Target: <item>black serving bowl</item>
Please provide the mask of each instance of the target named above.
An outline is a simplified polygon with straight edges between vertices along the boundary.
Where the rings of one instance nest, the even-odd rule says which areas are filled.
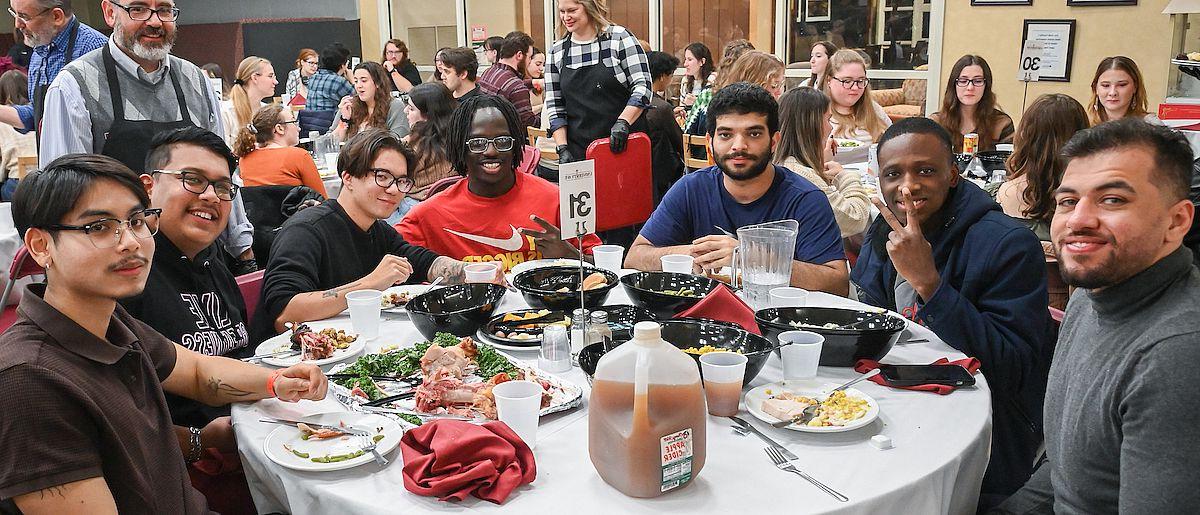
[[[765,336],[775,345],[779,345],[779,335],[785,331],[800,330],[814,332],[825,337],[819,362],[821,366],[852,367],[860,358],[879,360],[888,353],[900,336],[905,326],[905,321],[901,318],[880,312],[824,307],[765,308],[756,312],[755,319]],[[852,329],[832,329],[820,327],[831,323],[844,326],[861,321]],[[804,325],[799,327],[792,325],[792,321]]]
[[[669,319],[678,313],[696,304],[720,284],[718,281],[705,277],[680,273],[651,271],[632,273],[621,278],[620,281],[631,300],[635,305],[649,309],[659,319]],[[696,297],[671,295],[660,292],[670,290],[678,290],[682,288],[693,288],[697,293]]]
[[[548,266],[520,272],[513,279],[513,284],[522,294],[527,303],[533,308],[543,308],[571,313],[580,306],[578,289],[581,281],[578,266]],[[595,272],[603,273],[608,283],[601,287],[588,290],[583,293],[585,307],[591,309],[603,305],[612,289],[616,287],[619,277],[607,269],[585,268],[585,277]],[[569,291],[563,292],[557,291],[565,287]]]
[[[613,333],[613,343],[631,340],[633,327],[637,322],[648,321],[657,321],[657,319],[648,309],[637,306],[621,304],[622,305],[609,305],[592,308],[590,312],[602,311],[608,314],[608,324]]]
[[[602,343],[593,343],[581,349],[578,358],[580,368],[585,372],[589,385],[591,385],[600,358],[611,349],[606,349]]]
[[[747,357],[747,362],[744,375],[743,386],[749,385],[764,367],[773,345],[767,338],[751,333],[732,323],[702,319],[681,318],[660,321],[662,338],[680,349],[695,347],[710,346],[729,351],[738,352]],[[689,354],[696,361],[698,368],[700,355]]]
[[[1006,169],[1006,162],[1012,151],[994,151],[983,151],[977,153],[982,165],[990,173],[998,169],[1002,170]]]
[[[472,283],[443,287],[414,297],[406,306],[410,318],[420,333],[430,341],[439,332],[448,332],[460,337],[471,336],[491,318],[493,312],[504,295],[506,289],[499,285],[487,283]]]

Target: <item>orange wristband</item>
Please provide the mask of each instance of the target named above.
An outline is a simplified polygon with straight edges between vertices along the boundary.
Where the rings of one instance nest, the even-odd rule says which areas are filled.
[[[266,388],[268,393],[271,397],[277,397],[275,390],[275,383],[277,379],[281,372],[280,370],[275,370],[268,376],[266,384]]]

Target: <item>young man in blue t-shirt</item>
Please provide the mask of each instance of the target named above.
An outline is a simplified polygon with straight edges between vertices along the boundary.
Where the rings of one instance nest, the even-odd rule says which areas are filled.
[[[747,83],[735,83],[720,90],[713,98],[708,109],[708,132],[716,165],[684,176],[671,187],[629,250],[625,266],[641,270],[660,270],[660,256],[671,254],[687,254],[694,257],[696,266],[706,270],[727,266],[738,240],[723,233],[722,229],[734,231],[743,226],[778,220],[794,219],[800,222],[789,283],[793,286],[843,295],[848,294],[848,273],[839,230],[825,194],[807,180],[785,168],[771,164],[774,149],[778,142],[778,109],[776,101],[764,88]]]

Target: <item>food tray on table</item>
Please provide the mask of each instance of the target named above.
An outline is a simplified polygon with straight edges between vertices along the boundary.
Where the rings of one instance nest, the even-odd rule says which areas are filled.
[[[315,332],[331,334],[337,330],[354,341],[335,340],[335,349],[330,356],[319,359],[305,360],[303,362],[318,366],[322,366],[345,361],[361,353],[365,348],[365,340],[356,336],[349,320],[340,319],[338,320],[326,320],[306,323]],[[292,350],[292,330],[288,330],[262,342],[255,350],[255,355],[264,355]],[[299,354],[278,356],[262,358],[263,363],[278,367],[288,367],[299,363],[303,360]]]
[[[355,389],[359,403],[414,391],[414,395],[390,403],[401,410],[435,414],[455,413],[464,409],[477,412],[494,420],[494,413],[488,415],[488,405],[478,406],[473,403],[469,407],[450,410],[444,406],[438,406],[433,409],[420,409],[417,403],[430,401],[432,395],[444,394],[448,399],[447,391],[455,391],[464,396],[467,390],[458,387],[464,385],[473,391],[491,390],[486,385],[499,374],[508,374],[508,379],[516,379],[523,374],[525,379],[541,383],[549,394],[540,412],[543,415],[569,410],[582,405],[583,390],[580,386],[497,351],[494,346],[468,338],[460,338],[444,333],[439,333],[435,343],[444,349],[440,354],[446,354],[469,341],[477,352],[462,369],[464,373],[459,379],[432,369],[430,374],[422,370],[421,358],[427,355],[434,342],[423,342],[411,347],[392,350],[384,353],[364,355],[354,362],[337,364],[329,373],[358,375],[358,378],[337,378],[332,381],[343,387]],[[371,378],[388,376],[420,378],[424,384],[430,375],[444,379],[417,386]],[[453,362],[452,357],[434,360],[434,364]]]

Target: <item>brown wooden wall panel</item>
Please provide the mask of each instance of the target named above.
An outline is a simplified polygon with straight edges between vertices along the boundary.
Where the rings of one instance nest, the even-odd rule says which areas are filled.
[[[748,38],[750,18],[750,0],[707,0],[702,2],[691,0],[663,0],[663,33],[662,50],[674,54],[682,60],[683,50],[688,44],[698,41],[704,43],[712,51],[714,58],[719,61],[723,45],[731,39]]]

